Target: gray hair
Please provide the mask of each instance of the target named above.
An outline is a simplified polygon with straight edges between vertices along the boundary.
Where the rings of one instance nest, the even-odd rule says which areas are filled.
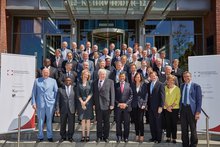
[[[99,74],[104,73],[106,76],[106,70],[104,69],[99,69],[98,71],[98,75],[101,75]]]

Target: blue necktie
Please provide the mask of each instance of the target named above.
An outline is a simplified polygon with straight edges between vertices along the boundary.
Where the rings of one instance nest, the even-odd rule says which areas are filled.
[[[153,89],[154,87],[154,83],[152,81],[150,88],[150,93],[152,94]]]
[[[188,90],[188,84],[185,85],[184,98],[184,104],[186,107],[187,104],[187,100],[188,94],[187,90],[188,92],[187,88]]]

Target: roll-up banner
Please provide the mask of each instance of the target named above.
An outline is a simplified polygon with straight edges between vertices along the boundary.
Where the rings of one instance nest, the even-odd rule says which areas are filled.
[[[208,114],[210,118],[209,121],[209,129],[211,133],[215,133],[220,134],[220,111],[219,113],[220,107],[220,55],[210,55],[206,56],[195,56],[189,57],[189,70],[192,74],[192,81],[199,84],[201,86],[202,90],[203,97],[202,102],[202,107],[204,111]],[[197,125],[198,130],[203,131],[205,131],[206,127],[206,123],[205,116],[202,112],[201,117]]]
[[[1,53],[1,68],[0,101],[0,134],[15,132],[18,130],[18,115],[31,96],[32,89],[35,78],[35,56],[21,55],[15,54],[11,54]],[[35,114],[32,108],[31,104],[29,104],[21,117],[21,131],[28,130],[33,130],[35,127]]]

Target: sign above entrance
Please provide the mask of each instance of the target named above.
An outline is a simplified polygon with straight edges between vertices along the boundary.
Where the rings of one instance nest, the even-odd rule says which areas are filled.
[[[129,5],[129,3],[129,1],[125,0],[110,0],[112,1],[106,0],[92,0],[94,1],[89,1],[89,6],[94,7],[107,6],[109,5],[111,7],[126,7],[126,6],[130,5],[130,7],[137,7],[137,6],[141,7],[145,7],[148,3],[148,1],[144,0],[131,0]],[[75,0],[75,2],[73,2],[76,7],[76,5],[79,6],[79,4],[83,7],[87,7],[88,5],[87,0]]]

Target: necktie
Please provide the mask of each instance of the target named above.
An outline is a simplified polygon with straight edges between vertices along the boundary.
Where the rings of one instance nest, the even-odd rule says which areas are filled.
[[[59,62],[59,58],[56,58],[56,64],[58,68]]]
[[[122,94],[124,90],[124,82],[121,82],[120,88],[121,92]]]
[[[134,78],[135,74],[133,72],[132,74],[132,82],[134,82]]]
[[[151,95],[154,87],[154,82],[151,82],[150,91]]]
[[[69,71],[68,73],[67,71],[67,77],[71,76],[70,75]]]
[[[70,94],[70,88],[71,87],[67,86],[67,95],[69,98]]]
[[[186,107],[187,104],[187,100],[188,94],[187,90],[188,92],[188,84],[185,85],[184,98],[184,104]]]
[[[155,56],[153,55],[152,61],[154,64],[155,60]]]
[[[100,90],[102,86],[102,81],[99,81],[98,88]]]

